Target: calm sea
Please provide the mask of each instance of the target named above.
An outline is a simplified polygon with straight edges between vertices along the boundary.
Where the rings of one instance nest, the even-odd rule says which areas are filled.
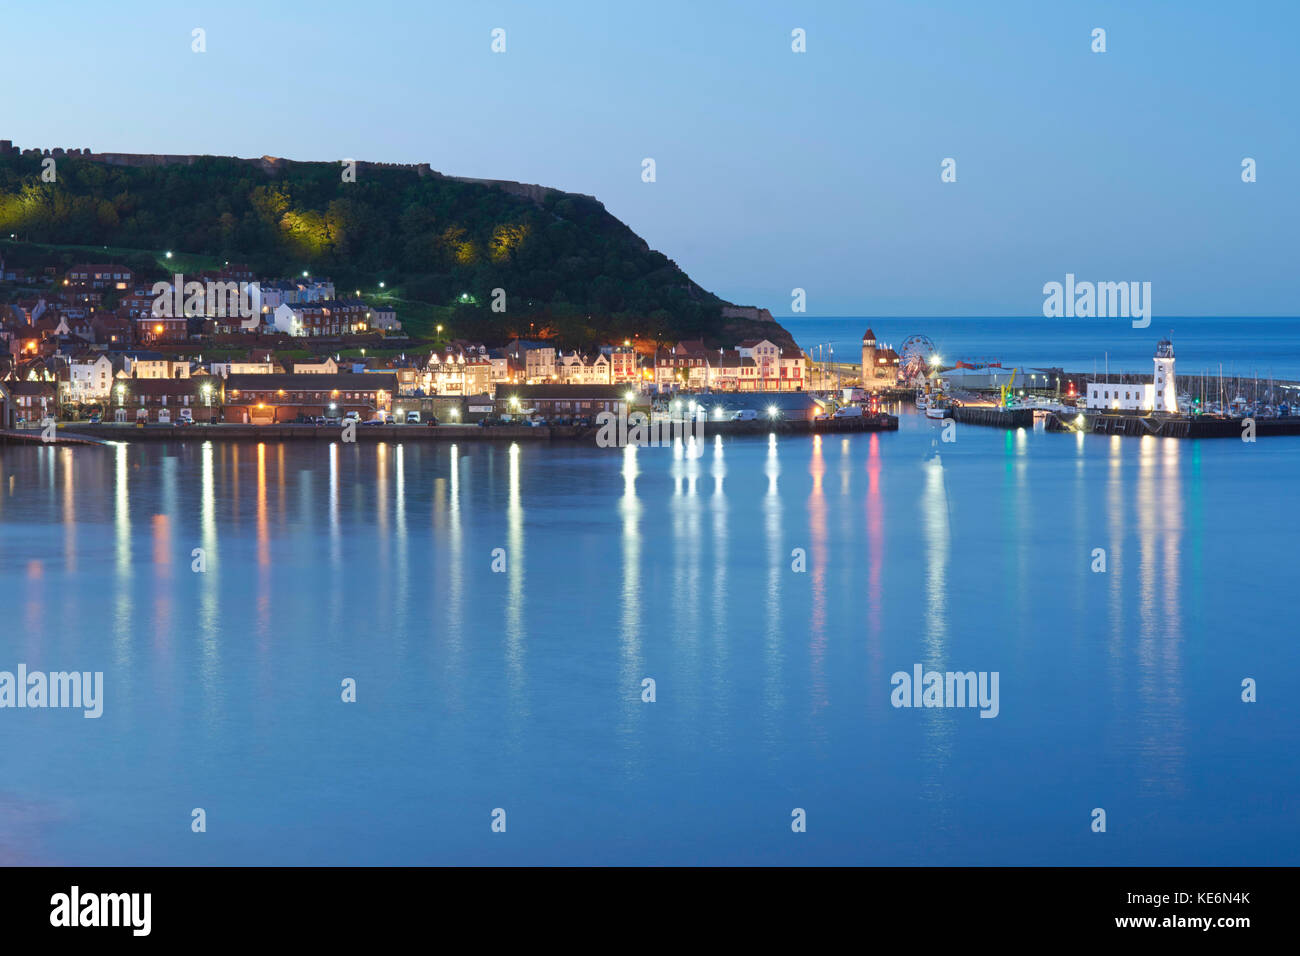
[[[103,717],[66,710],[0,709],[0,863],[80,864],[615,863],[642,864],[1297,864],[1300,860],[1295,735],[1300,722],[1300,647],[1294,635],[1299,440],[1178,442],[961,428],[948,444],[931,422],[906,413],[898,434],[710,440],[702,457],[562,444],[177,444],[79,448],[0,447],[0,669],[104,671]],[[891,675],[914,668],[999,673],[999,712],[892,707]],[[1244,679],[1257,681],[1258,703],[1241,701]],[[1094,808],[1106,810],[1107,832],[1091,832]],[[206,811],[206,833],[191,832],[193,809]],[[807,833],[791,832],[794,809],[806,811]],[[344,679],[356,680],[356,703],[340,700]],[[506,833],[491,832],[495,809],[505,810]],[[655,702],[642,702],[644,679],[655,680]],[[1104,548],[1107,571],[1089,570]]]
[[[1106,370],[1151,373],[1156,342],[1168,336],[1174,344],[1178,371],[1217,374],[1221,363],[1224,376],[1255,377],[1300,381],[1300,318],[1155,318],[1147,329],[1134,329],[1127,319],[1051,319],[1041,318],[782,318],[778,320],[814,358],[834,350],[837,361],[860,362],[862,336],[869,327],[881,342],[898,349],[910,335],[927,336],[945,361],[1001,361],[1005,368],[1060,368],[1077,373]]]

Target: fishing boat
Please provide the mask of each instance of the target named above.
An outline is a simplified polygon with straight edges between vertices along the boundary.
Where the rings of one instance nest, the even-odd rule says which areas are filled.
[[[925,408],[925,416],[930,419],[944,419],[952,416],[952,408],[950,403],[946,400],[942,398],[935,398],[929,402]]]

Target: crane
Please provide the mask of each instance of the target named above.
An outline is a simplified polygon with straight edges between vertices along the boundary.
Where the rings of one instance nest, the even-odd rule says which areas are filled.
[[[1011,374],[1008,384],[1000,387],[1001,395],[1001,403],[1002,407],[1009,407],[1013,400],[1014,382],[1019,368],[1013,368]]]

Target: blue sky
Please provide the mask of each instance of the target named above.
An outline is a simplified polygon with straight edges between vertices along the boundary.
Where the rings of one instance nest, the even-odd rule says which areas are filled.
[[[10,4],[2,26],[9,84],[0,113],[0,135],[21,146],[430,163],[445,173],[535,182],[593,195],[710,291],[789,316],[792,288],[806,289],[809,315],[1040,315],[1043,284],[1073,271],[1080,279],[1151,281],[1155,315],[1297,315],[1300,150],[1294,48],[1300,5],[1293,2],[815,2],[570,2],[167,2]],[[1258,182],[1241,183],[1242,157],[1258,161]],[[957,161],[957,183],[940,183],[943,158]],[[493,27],[506,29],[506,54],[489,50]],[[194,27],[207,30],[207,53],[190,52]],[[1094,27],[1107,30],[1107,53],[1090,52]],[[792,53],[790,33],[806,30],[808,52]],[[644,157],[657,161],[657,182],[640,180]]]

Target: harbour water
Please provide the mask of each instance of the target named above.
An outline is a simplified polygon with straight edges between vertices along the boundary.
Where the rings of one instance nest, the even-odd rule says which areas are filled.
[[[76,710],[0,709],[0,862],[76,864],[404,864],[435,863],[824,864],[1295,864],[1300,861],[1300,800],[1294,788],[1300,685],[1293,605],[1300,441],[1176,441],[959,427],[955,443],[937,442],[941,426],[905,411],[896,434],[711,440],[698,459],[663,448],[604,449],[573,444],[154,443],[97,448],[0,447],[0,669],[103,671],[103,717],[87,720]],[[999,710],[894,708],[891,675],[914,668],[999,673]],[[1257,681],[1258,703],[1241,701],[1243,679]],[[806,810],[807,833],[791,832],[793,809]],[[192,809],[205,809],[206,833],[191,832]],[[343,679],[356,679],[356,703],[341,701]],[[1107,811],[1106,833],[1091,831],[1093,809]],[[506,833],[491,830],[494,809],[506,811]],[[644,678],[655,680],[655,702],[642,701]]]

